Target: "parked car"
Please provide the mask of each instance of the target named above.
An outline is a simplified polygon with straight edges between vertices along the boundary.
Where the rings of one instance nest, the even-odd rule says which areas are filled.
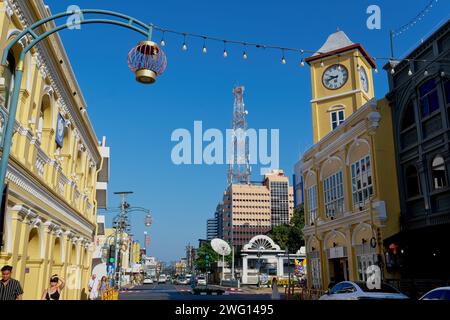
[[[153,284],[154,283],[152,279],[150,277],[146,277],[143,282],[143,284]]]
[[[167,278],[165,274],[160,274],[158,279],[158,283],[163,283],[165,284],[167,280]]]
[[[436,288],[428,292],[422,296],[419,300],[443,300],[450,301],[450,287],[439,287],[441,288]]]
[[[320,297],[320,300],[354,300],[375,299],[379,300],[398,299],[410,299],[405,295],[403,294],[395,288],[390,285],[386,284],[381,284],[381,289],[372,289],[368,288],[367,283],[362,281],[354,282],[348,281],[344,281],[336,284],[331,290],[327,290],[324,295]]]
[[[197,278],[197,285],[202,285],[206,286],[207,284],[206,277],[202,275],[199,275]]]

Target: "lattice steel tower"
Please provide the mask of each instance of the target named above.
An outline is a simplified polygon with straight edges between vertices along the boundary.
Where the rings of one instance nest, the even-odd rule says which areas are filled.
[[[249,184],[249,179],[251,174],[251,170],[249,160],[249,149],[247,135],[246,133],[247,127],[246,115],[249,113],[245,109],[244,101],[243,97],[245,88],[242,86],[238,86],[233,89],[234,101],[232,126],[233,130],[230,154],[230,158],[228,176],[228,184]]]

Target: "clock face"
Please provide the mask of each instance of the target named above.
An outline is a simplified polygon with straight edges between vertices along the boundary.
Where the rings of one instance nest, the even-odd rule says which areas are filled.
[[[347,82],[348,78],[348,72],[345,66],[339,64],[335,64],[326,69],[323,75],[323,79],[322,80],[325,87],[331,90],[335,90],[340,88]]]
[[[60,118],[58,122],[59,122],[58,125],[58,137],[61,138],[63,134],[64,124],[62,119]]]
[[[359,70],[361,85],[363,89],[366,93],[369,91],[369,87],[368,78],[366,71],[363,67],[360,67]]]

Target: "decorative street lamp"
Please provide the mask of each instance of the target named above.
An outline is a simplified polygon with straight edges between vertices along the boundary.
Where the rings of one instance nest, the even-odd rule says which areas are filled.
[[[155,42],[147,40],[139,42],[137,46],[130,51],[128,55],[128,65],[131,71],[135,73],[136,81],[145,84],[151,84],[155,82],[157,77],[165,71],[167,64],[166,54],[161,50]]]
[[[146,227],[150,227],[152,223],[152,219],[150,214],[147,214],[144,221]]]

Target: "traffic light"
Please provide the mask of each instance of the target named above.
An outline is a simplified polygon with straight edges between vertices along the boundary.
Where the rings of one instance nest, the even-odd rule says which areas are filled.
[[[107,260],[109,264],[114,264],[115,262],[115,254],[114,245],[110,245],[109,248],[108,256],[108,260]]]
[[[210,259],[209,254],[205,254],[205,264],[206,268],[210,268],[210,262],[209,257]]]

